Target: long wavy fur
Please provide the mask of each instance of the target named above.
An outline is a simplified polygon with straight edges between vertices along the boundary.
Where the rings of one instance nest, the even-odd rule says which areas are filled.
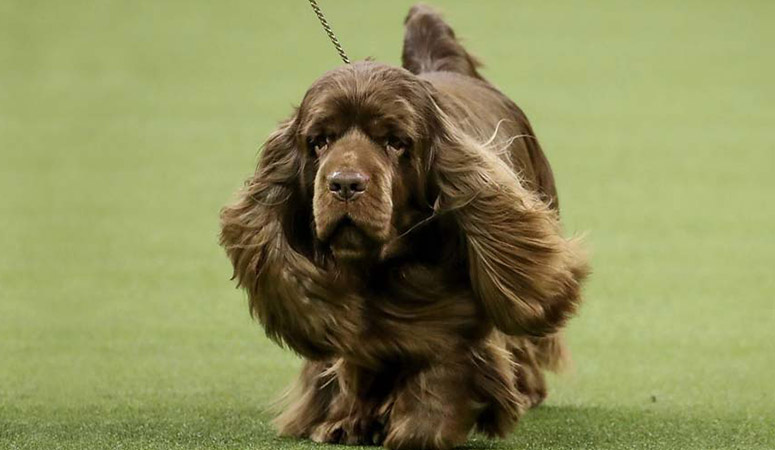
[[[283,124],[267,141],[262,152],[258,170],[239,194],[237,202],[221,210],[221,242],[233,264],[236,281],[248,292],[251,313],[261,322],[268,336],[280,344],[285,344],[303,356],[316,359],[347,350],[355,341],[360,326],[354,320],[359,316],[356,310],[362,303],[352,292],[337,285],[330,274],[292,247],[288,238],[288,214],[292,214],[292,204],[299,202],[298,181],[301,169],[299,156],[294,150],[293,119]]]
[[[433,169],[438,183],[440,210],[451,210],[467,242],[469,268],[472,285],[492,321],[506,334],[544,336],[558,330],[575,311],[580,299],[581,283],[589,271],[578,240],[564,238],[561,233],[558,214],[539,198],[535,192],[525,189],[516,172],[502,159],[470,136],[460,132],[445,118],[446,125],[434,156]]]

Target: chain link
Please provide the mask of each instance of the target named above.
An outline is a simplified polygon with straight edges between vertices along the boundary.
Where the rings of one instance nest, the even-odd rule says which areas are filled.
[[[331,28],[322,12],[317,3],[316,0],[309,0],[310,5],[317,16],[320,22],[326,33],[335,47],[341,58],[345,64],[350,64],[350,61],[340,43],[334,34]]]

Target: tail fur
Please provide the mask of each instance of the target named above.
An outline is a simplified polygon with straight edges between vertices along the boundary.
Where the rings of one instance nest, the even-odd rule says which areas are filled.
[[[454,72],[476,78],[483,79],[476,69],[482,65],[472,55],[467,52],[457,39],[453,30],[433,8],[423,4],[417,4],[411,8],[405,20],[405,28],[404,43],[402,55],[402,66],[415,74],[438,71]]]

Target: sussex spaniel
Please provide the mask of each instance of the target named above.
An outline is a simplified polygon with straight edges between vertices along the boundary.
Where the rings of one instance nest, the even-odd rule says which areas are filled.
[[[477,61],[460,45],[450,27],[429,7],[415,6],[406,19],[402,69],[368,61],[337,68],[314,82],[291,118],[282,123],[264,145],[255,175],[248,180],[236,203],[221,210],[222,242],[233,264],[237,281],[248,293],[252,314],[262,323],[269,337],[305,358],[300,380],[277,424],[282,435],[310,438],[317,442],[379,444],[392,449],[446,449],[464,442],[472,428],[493,436],[505,436],[527,409],[540,403],[547,394],[543,371],[557,367],[565,355],[560,330],[580,302],[580,285],[588,269],[576,241],[562,237],[553,174],[523,112],[477,72]]]

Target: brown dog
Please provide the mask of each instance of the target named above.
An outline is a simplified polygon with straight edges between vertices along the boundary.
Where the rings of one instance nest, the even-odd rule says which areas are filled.
[[[222,211],[222,242],[234,266],[236,279],[249,295],[251,309],[271,338],[305,357],[301,378],[286,410],[277,420],[281,433],[326,442],[380,444],[392,449],[446,449],[464,442],[472,428],[497,437],[510,432],[526,409],[540,403],[547,394],[542,370],[557,367],[565,353],[559,331],[580,302],[580,285],[588,269],[575,241],[561,237],[557,198],[551,169],[522,110],[478,74],[476,61],[462,47],[447,24],[429,7],[415,6],[407,16],[402,69],[363,61],[328,72],[311,86],[297,111],[266,142],[255,176],[248,181],[237,202]]]

